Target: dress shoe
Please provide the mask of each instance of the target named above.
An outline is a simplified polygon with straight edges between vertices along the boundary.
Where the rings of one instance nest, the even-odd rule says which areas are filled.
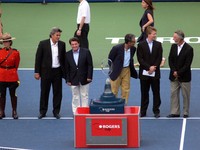
[[[60,119],[62,117],[58,114],[54,114],[54,116],[56,119]]]
[[[156,114],[154,114],[155,119],[156,118],[159,118],[160,116],[160,114],[158,113]]]
[[[13,111],[12,114],[13,119],[18,119],[18,116],[16,111]]]
[[[141,117],[146,117],[146,114],[141,113],[140,116]]]
[[[183,115],[183,118],[188,118],[190,116],[188,115]]]
[[[39,114],[38,119],[41,119],[47,115],[44,114]]]
[[[166,117],[169,118],[181,117],[179,116],[181,115],[174,114],[170,114]]]
[[[1,114],[0,115],[0,119],[2,119],[6,117],[5,114],[5,113]]]

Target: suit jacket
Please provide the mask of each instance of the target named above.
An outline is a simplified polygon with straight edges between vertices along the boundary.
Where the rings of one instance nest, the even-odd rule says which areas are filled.
[[[159,79],[160,77],[160,64],[162,60],[162,56],[163,50],[161,43],[157,41],[153,41],[152,51],[151,53],[147,42],[146,40],[138,44],[137,51],[137,58],[139,62],[140,65],[139,70],[139,78],[141,79],[145,79],[152,78]],[[150,66],[157,66],[155,73],[155,77],[151,77],[143,75],[143,70],[149,71]]]
[[[93,65],[92,56],[89,50],[85,48],[80,48],[79,53],[78,64],[76,65],[73,55],[73,50],[68,51],[66,54],[65,64],[66,72],[66,82],[71,82],[71,84],[75,86],[80,84],[81,83],[83,85],[88,84],[87,78],[90,79],[94,78],[93,77]]]
[[[52,68],[52,53],[51,48],[50,39],[45,40],[41,41],[40,42],[37,49],[35,60],[35,73],[39,73],[41,77],[49,78],[51,74]],[[66,50],[65,43],[61,41],[58,41],[58,57],[60,64],[60,66],[62,70],[62,74],[63,78],[65,74],[64,68],[65,69],[64,65],[65,61],[65,56]]]
[[[182,48],[178,56],[177,53],[178,49],[177,44],[173,44],[171,47],[170,53],[168,59],[170,70],[169,79],[172,81],[176,80],[175,79],[174,75],[173,77],[173,72],[176,71],[177,71],[179,77],[178,78],[179,81],[182,82],[190,82],[191,80],[191,66],[193,58],[193,49],[189,44],[185,43]]]
[[[119,44],[115,46],[113,46],[109,54],[108,58],[111,60],[112,60],[113,66],[113,70],[111,74],[110,75],[111,80],[113,80],[113,81],[117,79],[117,78],[120,74],[123,68],[124,58],[124,42],[123,44]],[[136,48],[135,47],[131,47],[130,50],[130,61],[129,68],[130,66],[131,77],[136,78],[136,80],[138,76],[134,66],[134,60],[133,58],[136,51]]]

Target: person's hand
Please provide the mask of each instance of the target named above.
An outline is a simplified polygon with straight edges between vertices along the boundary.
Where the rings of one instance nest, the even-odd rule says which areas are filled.
[[[76,36],[81,36],[81,30],[77,30],[76,34],[78,35]]]
[[[161,62],[160,67],[163,67],[165,64],[166,59],[163,57]]]
[[[92,82],[92,79],[87,78],[87,82]]]
[[[145,30],[145,26],[142,26],[142,30],[144,33]]]
[[[178,74],[177,71],[174,71],[173,76],[176,78],[178,78]]]
[[[156,70],[156,66],[151,66],[149,69],[148,73],[151,74]]]
[[[36,80],[39,80],[40,78],[40,74],[39,73],[35,73],[34,76]]]
[[[67,85],[71,86],[71,82],[67,82]]]

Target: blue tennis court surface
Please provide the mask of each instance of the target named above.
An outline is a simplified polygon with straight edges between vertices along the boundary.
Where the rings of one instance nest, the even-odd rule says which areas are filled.
[[[18,97],[18,108],[19,120],[13,120],[11,117],[11,106],[9,96],[7,96],[6,113],[6,118],[0,121],[0,149],[12,148],[15,149],[19,148],[23,149],[46,150],[59,150],[74,149],[74,122],[71,109],[71,92],[69,87],[63,82],[63,97],[61,113],[62,118],[58,120],[53,118],[52,109],[52,95],[50,95],[49,108],[46,119],[37,120],[39,105],[40,81],[35,80],[33,76],[34,74],[33,70],[25,70],[21,69],[19,73],[21,84],[17,91]],[[165,69],[161,71],[162,75],[161,82],[161,96],[162,100],[161,109],[161,118],[157,119],[154,119],[152,111],[152,97],[151,93],[150,104],[147,114],[147,117],[140,119],[141,131],[141,146],[138,150],[199,150],[200,132],[199,123],[200,125],[200,113],[199,109],[200,103],[198,96],[200,87],[199,79],[200,74],[200,70],[192,70],[192,86],[191,97],[190,116],[187,120],[181,117],[176,119],[169,119],[165,117],[169,114],[170,104],[170,86],[168,78],[169,70]],[[90,98],[98,98],[103,91],[106,78],[100,70],[95,70],[93,82],[90,87]],[[128,105],[140,105],[140,89],[139,80],[131,79],[131,92]]]

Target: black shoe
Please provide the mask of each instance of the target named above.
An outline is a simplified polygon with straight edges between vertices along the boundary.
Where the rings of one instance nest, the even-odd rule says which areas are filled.
[[[141,117],[146,117],[146,114],[141,113],[140,116]]]
[[[18,116],[16,111],[13,111],[12,115],[13,119],[18,119]]]
[[[167,118],[171,118],[180,117],[180,115],[175,114],[171,114],[167,116]]]
[[[0,119],[2,119],[6,117],[5,114],[6,113],[4,113],[0,115]]]
[[[12,116],[14,120],[15,119],[18,119],[18,115],[16,114]]]
[[[54,116],[56,119],[60,119],[62,117],[58,114],[54,114]]]
[[[39,114],[38,119],[41,119],[47,115],[45,114]]]
[[[188,118],[190,116],[188,115],[183,115],[183,118]]]
[[[155,119],[156,118],[159,118],[160,116],[160,114],[158,113],[156,114],[154,114]]]

